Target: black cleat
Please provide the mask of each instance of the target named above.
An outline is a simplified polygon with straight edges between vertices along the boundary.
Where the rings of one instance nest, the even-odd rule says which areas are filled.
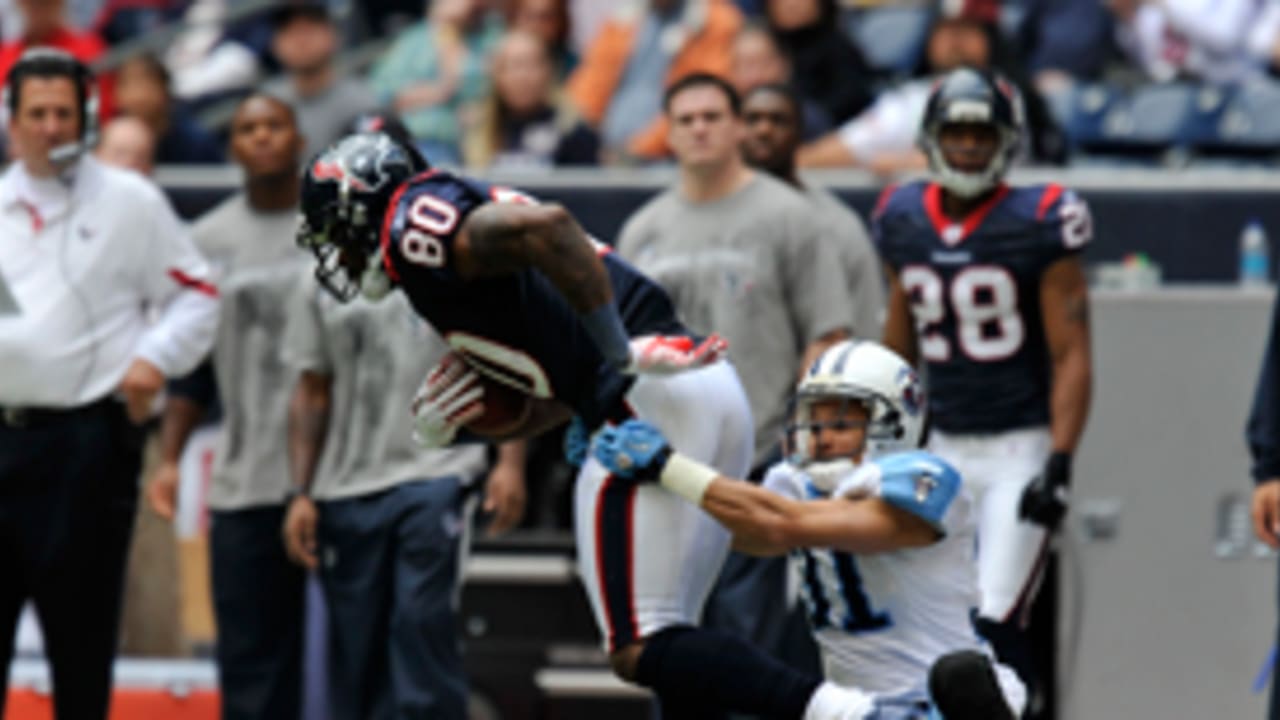
[[[929,694],[938,713],[945,720],[1016,720],[996,676],[991,659],[980,652],[966,650],[946,654],[936,660],[930,670],[928,682]]]

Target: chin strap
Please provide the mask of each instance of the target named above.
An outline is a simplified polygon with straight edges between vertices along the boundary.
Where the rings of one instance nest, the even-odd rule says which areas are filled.
[[[378,301],[386,297],[392,289],[392,284],[390,279],[383,268],[383,257],[381,249],[370,254],[368,262],[361,277],[360,286],[361,293],[366,299]]]

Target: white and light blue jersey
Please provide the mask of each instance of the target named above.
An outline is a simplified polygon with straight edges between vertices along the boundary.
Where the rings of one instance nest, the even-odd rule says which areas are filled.
[[[975,564],[975,520],[970,499],[953,469],[938,482],[931,477],[905,482],[902,473],[881,472],[884,463],[914,455],[912,461],[945,462],[927,453],[908,453],[867,462],[836,487],[835,494],[859,503],[861,497],[878,496],[938,527],[944,535],[930,546],[859,555],[827,549],[804,549],[793,552],[790,558],[800,577],[802,593],[813,632],[822,653],[825,675],[830,681],[883,695],[924,698],[929,668],[939,656],[955,650],[984,648],[972,625],[971,616],[979,601]],[[796,500],[826,499],[800,468],[785,462],[770,469],[764,485],[773,491]]]

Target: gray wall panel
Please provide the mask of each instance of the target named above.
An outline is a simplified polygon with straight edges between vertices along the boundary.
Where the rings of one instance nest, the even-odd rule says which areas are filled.
[[[1063,582],[1064,633],[1073,633],[1072,609],[1083,610],[1073,674],[1067,667],[1069,719],[1263,718],[1266,695],[1252,695],[1250,685],[1274,638],[1276,571],[1275,559],[1253,557],[1220,560],[1214,554],[1219,499],[1227,492],[1248,493],[1248,460],[1242,434],[1266,335],[1271,295],[1225,289],[1175,289],[1142,295],[1096,294],[1094,301],[1095,398],[1091,421],[1081,448],[1076,471],[1076,507]],[[1083,526],[1091,508],[1119,503],[1118,532],[1112,540],[1089,540]]]

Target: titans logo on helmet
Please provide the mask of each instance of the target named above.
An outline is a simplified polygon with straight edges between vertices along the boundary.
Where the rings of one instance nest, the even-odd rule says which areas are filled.
[[[904,409],[912,416],[919,415],[923,406],[924,396],[919,384],[917,373],[909,367],[901,367],[898,372],[897,382],[901,389],[902,404]]]

